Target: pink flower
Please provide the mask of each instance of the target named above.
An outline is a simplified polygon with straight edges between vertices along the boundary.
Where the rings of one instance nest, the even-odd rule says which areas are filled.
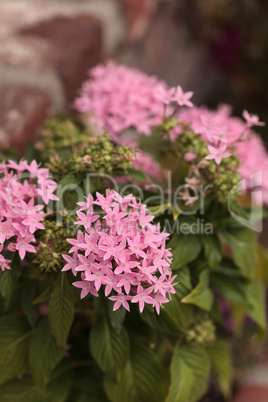
[[[246,121],[248,127],[257,126],[264,126],[265,124],[264,122],[260,122],[259,120],[259,116],[257,115],[251,114],[246,110],[244,110],[242,114],[242,115]]]
[[[191,162],[196,159],[197,155],[196,154],[191,152],[188,152],[184,154],[184,158],[187,162]]]
[[[159,85],[154,94],[154,97],[158,99],[166,105],[168,105],[174,100],[176,88],[172,88],[168,89],[164,87],[166,86],[160,85]]]
[[[182,86],[177,86],[176,91],[173,97],[173,100],[177,102],[178,105],[183,106],[193,107],[193,103],[189,100],[192,98],[193,94],[193,92],[192,91],[186,92],[184,93],[181,87]]]
[[[32,237],[28,238],[18,238],[16,246],[16,248],[19,252],[19,254],[22,261],[25,258],[26,252],[35,253],[36,251],[35,247],[29,243],[33,241]]]
[[[0,253],[0,267],[3,272],[6,269],[10,269],[10,266],[8,265],[11,261],[12,260],[5,259]]]
[[[134,303],[139,303],[139,309],[141,313],[142,313],[145,303],[152,304],[153,304],[153,298],[150,296],[151,292],[151,288],[143,289],[142,286],[138,286],[137,293],[137,295],[132,298],[131,302]]]
[[[36,213],[34,214],[28,215],[28,217],[22,221],[22,224],[26,226],[28,226],[30,233],[32,233],[32,234],[38,229],[45,229],[44,225],[39,222],[42,220],[43,220],[43,218],[40,214]]]
[[[221,163],[222,159],[227,157],[231,156],[231,153],[227,151],[226,150],[226,145],[223,145],[218,148],[213,147],[212,145],[208,145],[208,149],[210,153],[210,155],[206,156],[205,159],[210,160],[214,159],[215,161],[218,165]]]
[[[44,229],[44,225],[40,222],[45,218],[42,210],[45,204],[52,200],[57,199],[54,193],[57,185],[54,181],[49,178],[49,173],[48,169],[40,168],[35,160],[29,164],[24,159],[18,163],[10,160],[8,163],[0,163],[0,245],[2,245],[0,253],[4,249],[13,252],[18,251],[21,259],[25,258],[26,252],[34,253],[37,249],[31,243],[35,242],[34,232],[39,229]],[[4,257],[0,254],[2,262]],[[43,201],[42,205],[39,201]]]
[[[153,217],[149,212],[144,204],[137,202],[134,196],[130,194],[123,197],[114,191],[107,190],[106,197],[97,193],[97,199],[92,201],[91,197],[83,204],[77,214],[80,218],[80,224],[84,224],[84,233],[80,230],[77,235],[77,239],[67,239],[73,246],[70,251],[74,256],[62,255],[67,263],[62,271],[71,269],[76,273],[81,272],[81,281],[74,282],[74,286],[81,288],[81,298],[88,294],[97,295],[100,288],[104,285],[106,297],[112,292],[114,293],[109,298],[115,302],[114,311],[121,306],[129,310],[128,301],[139,303],[141,313],[146,303],[153,304],[154,297],[160,292],[166,299],[170,301],[170,294],[174,292],[171,277],[170,265],[171,261],[171,254],[165,247],[168,234],[160,231],[160,226],[151,224]],[[90,216],[89,221],[84,220],[86,216]],[[98,211],[98,216],[95,212],[94,206]],[[154,305],[159,308],[159,302]],[[158,286],[158,277],[161,278]]]
[[[115,301],[113,308],[113,311],[116,311],[121,305],[128,311],[130,311],[129,305],[127,301],[131,299],[131,296],[126,295],[122,293],[117,294],[119,295],[109,297],[110,300]]]
[[[153,94],[159,91],[159,87],[167,89],[166,83],[161,82],[155,77],[147,75],[135,69],[131,68],[109,61],[104,65],[100,65],[93,68],[90,72],[90,80],[86,81],[83,85],[78,98],[75,101],[74,106],[79,112],[88,114],[91,123],[94,123],[100,133],[107,129],[113,140],[120,142],[120,135],[123,131],[134,128],[139,133],[150,135],[151,129],[161,123],[163,115],[163,101]],[[96,75],[96,71],[102,72]]]

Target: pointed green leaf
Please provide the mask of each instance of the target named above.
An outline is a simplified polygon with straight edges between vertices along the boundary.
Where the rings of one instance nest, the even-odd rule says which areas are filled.
[[[106,315],[101,315],[103,316],[99,316],[91,331],[90,336],[90,347],[92,355],[97,362],[101,369],[105,372],[109,372],[122,369],[126,363],[129,353],[129,343],[128,336],[126,330],[122,327],[121,331],[117,332],[110,324]]]
[[[200,237],[204,248],[205,257],[210,268],[214,268],[218,266],[222,259],[221,246],[220,242],[217,236],[208,235],[204,235]]]
[[[147,183],[148,180],[147,179],[143,171],[134,169],[128,169],[127,173],[132,179],[132,180],[143,183]]]
[[[173,260],[171,265],[171,269],[174,270],[178,269],[195,260],[199,254],[201,250],[202,246],[198,236],[190,235],[174,235],[168,245],[171,249],[173,256]]]
[[[45,288],[39,296],[34,299],[33,304],[38,304],[46,302],[48,302],[51,296],[51,294],[52,290],[50,286],[49,286]]]
[[[15,254],[12,260],[11,265],[11,269],[7,269],[3,271],[0,270],[0,292],[3,298],[4,302],[5,310],[7,310],[13,297],[16,285],[21,274],[21,270],[20,261],[17,255],[18,254]]]
[[[216,340],[214,344],[210,345],[206,348],[208,354],[211,360],[213,372],[218,382],[220,388],[225,397],[229,397],[231,393],[231,388],[233,376],[232,355],[230,345],[226,341],[222,340]]]
[[[26,320],[23,316],[13,315],[7,315],[0,318],[0,385],[16,376],[24,373],[28,366],[29,339],[33,332],[30,328]]]
[[[149,349],[139,342],[131,346],[131,358],[127,363],[122,372],[120,377],[117,382],[113,382],[108,376],[105,379],[104,384],[107,395],[112,402],[162,402],[165,398],[167,390],[167,375],[161,362],[156,353]]]
[[[51,330],[57,341],[60,346],[64,346],[66,343],[70,328],[72,324],[74,316],[74,294],[72,285],[69,283],[68,278],[66,273],[59,273],[59,274],[54,286],[49,303],[49,312],[48,314]]]
[[[244,281],[239,278],[235,278],[218,272],[217,273],[212,271],[210,277],[211,284],[222,294],[224,298],[232,302],[248,307],[249,305],[246,294],[246,285]]]
[[[247,285],[246,292],[248,301],[250,306],[247,312],[257,325],[264,330],[266,330],[266,294],[265,287],[262,281],[258,278],[254,278],[254,280]]]
[[[254,231],[246,228],[238,229],[228,229],[228,232],[224,232],[224,238],[226,242],[230,245],[232,252],[234,261],[244,275],[249,278],[252,278],[254,274],[254,270],[256,266],[256,234]]]
[[[33,301],[36,296],[37,292],[37,287],[36,283],[32,282],[28,284],[22,289],[21,296],[21,306],[27,318],[29,323],[32,327],[36,324],[39,314],[39,310],[38,306],[33,304]]]
[[[163,305],[160,311],[160,315],[151,307],[147,306],[141,315],[141,319],[158,331],[170,334],[179,338],[193,321],[193,306],[181,303],[180,299],[188,294],[192,289],[190,274],[188,267],[185,267],[173,273],[177,275],[175,282],[179,282],[175,286],[176,294],[172,296],[171,301]]]
[[[56,341],[51,332],[49,325],[48,319],[49,318],[45,317],[40,320],[36,329],[32,337],[30,347],[29,362],[32,374],[34,379],[40,388],[44,389],[49,379],[51,373],[62,358],[64,353],[64,348],[59,346]]]
[[[210,372],[210,359],[205,349],[200,346],[190,346],[177,343],[173,355],[171,365],[171,383],[168,396],[165,402],[196,402],[205,393]]]
[[[122,329],[123,324],[126,316],[127,311],[123,306],[119,306],[121,307],[115,311],[113,311],[114,302],[108,299],[107,307],[108,317],[109,321],[111,325],[115,330],[116,332],[120,333]]]
[[[148,208],[152,215],[154,215],[156,217],[160,215],[167,210],[170,206],[170,205],[168,202],[167,204],[163,204],[161,205],[148,207]]]
[[[213,303],[213,299],[214,297],[212,292],[209,288],[209,272],[208,270],[204,270],[200,275],[198,285],[186,296],[182,299],[183,304],[184,303],[188,303],[193,304],[209,312],[211,308]]]
[[[68,396],[70,391],[70,385],[71,385],[69,373],[65,373],[64,375],[48,384],[47,389],[45,393],[39,390],[37,386],[30,377],[25,375],[22,379],[15,379],[11,381],[0,387],[1,402],[66,402]]]

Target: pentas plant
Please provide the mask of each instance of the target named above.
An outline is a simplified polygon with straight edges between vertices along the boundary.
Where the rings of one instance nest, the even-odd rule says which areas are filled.
[[[35,253],[37,248],[32,244],[36,242],[34,234],[38,229],[44,229],[42,222],[44,218],[44,214],[42,210],[49,201],[58,199],[54,192],[57,186],[55,182],[49,178],[49,170],[45,168],[40,168],[35,160],[28,164],[24,159],[18,163],[10,160],[9,163],[0,163],[0,252],[9,251],[13,252],[18,251],[21,261],[25,258],[26,252]],[[9,269],[11,260],[5,258],[3,254],[0,254],[0,266],[2,270]]]
[[[117,310],[122,305],[126,310],[130,311],[129,302],[138,303],[141,314],[146,303],[153,306],[159,315],[161,305],[168,302],[175,292],[173,284],[175,278],[169,267],[171,263],[171,253],[166,247],[167,233],[161,232],[160,226],[151,224],[154,217],[150,214],[145,205],[140,202],[131,194],[123,197],[116,192],[107,190],[105,196],[98,193],[95,201],[90,193],[85,202],[79,204],[81,208],[77,213],[79,220],[75,223],[84,228],[84,233],[79,229],[76,239],[67,239],[73,246],[69,251],[74,255],[62,255],[67,262],[62,271],[71,269],[74,274],[81,272],[81,281],[74,282],[73,285],[81,289],[81,299],[89,293],[96,297],[102,285],[105,289],[105,295],[114,302],[113,310]],[[98,212],[94,212],[94,206],[99,208]]]
[[[76,108],[84,113],[80,121],[63,117],[48,123],[39,141],[36,157],[46,164],[43,169],[34,161],[0,163],[0,401],[24,400],[25,394],[31,400],[77,402],[92,399],[105,402],[196,402],[207,392],[215,400],[229,397],[238,371],[232,362],[241,360],[236,345],[246,339],[243,355],[256,351],[252,335],[264,339],[266,328],[266,299],[268,255],[258,243],[255,219],[260,213],[248,208],[249,198],[234,192],[242,181],[254,185],[259,183],[253,174],[262,169],[264,202],[268,200],[267,154],[261,140],[253,130],[254,125],[263,125],[256,116],[244,111],[243,118],[232,117],[229,106],[221,106],[215,111],[192,105],[192,91],[184,92],[180,86],[170,88],[155,77],[150,77],[138,71],[109,62],[92,70],[75,103]],[[56,199],[56,184],[49,176],[50,171],[58,184],[59,202],[51,202],[46,211],[43,206]]]

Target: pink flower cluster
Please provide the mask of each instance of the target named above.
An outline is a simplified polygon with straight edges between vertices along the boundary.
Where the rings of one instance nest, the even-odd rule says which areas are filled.
[[[76,239],[67,239],[72,246],[70,251],[73,255],[62,255],[67,262],[62,271],[71,269],[74,275],[81,271],[81,280],[73,283],[77,288],[81,288],[81,299],[89,293],[97,297],[100,288],[104,285],[106,297],[113,293],[109,299],[115,302],[113,309],[117,310],[121,305],[129,311],[129,302],[138,303],[140,312],[142,312],[146,303],[152,305],[159,315],[161,305],[170,301],[171,293],[175,293],[173,282],[175,278],[169,267],[171,263],[171,252],[165,247],[168,234],[160,231],[159,225],[152,225],[153,216],[149,214],[145,205],[138,201],[132,194],[122,197],[116,191],[106,190],[106,197],[98,193],[96,200],[89,194],[85,202],[79,204],[80,208],[77,214],[79,220],[75,223],[84,227],[85,233],[79,230]],[[94,212],[94,207],[99,210],[98,214]]]
[[[37,249],[31,244],[35,242],[34,232],[39,229],[45,229],[42,223],[43,217],[42,209],[43,205],[38,203],[39,200],[48,205],[49,200],[56,200],[58,199],[54,193],[57,185],[54,181],[49,178],[49,170],[44,168],[40,168],[34,159],[29,165],[24,159],[18,163],[11,161],[7,163],[0,163],[0,269],[10,269],[9,263],[12,262],[7,259],[1,254],[3,250],[14,251],[18,250],[21,260],[25,258],[26,252],[34,253]]]
[[[81,90],[80,95],[75,101],[75,108],[80,112],[92,114],[92,118],[102,132],[107,129],[113,140],[118,141],[118,134],[133,126],[137,131],[147,135],[151,134],[151,128],[161,123],[163,115],[163,102],[154,95],[160,85],[165,88],[165,84],[160,82],[156,77],[147,75],[135,69],[116,64],[115,62],[110,61],[103,65],[99,65],[90,70],[90,76],[91,79],[85,82]]]
[[[230,155],[229,150],[236,153],[240,162],[238,171],[242,178],[246,180],[249,190],[252,184],[251,176],[258,172],[262,171],[262,183],[258,183],[258,187],[261,187],[263,192],[262,196],[265,203],[268,204],[268,154],[261,139],[252,129],[253,125],[262,127],[264,123],[259,121],[258,115],[251,115],[246,111],[243,112],[244,121],[240,118],[231,116],[231,108],[227,105],[222,105],[216,110],[210,110],[205,107],[195,107],[191,109],[184,109],[180,111],[177,116],[180,122],[184,122],[190,124],[193,130],[201,135],[204,140],[207,141],[210,153],[209,158],[213,158],[220,163],[222,158]],[[172,139],[175,140],[181,132],[179,125],[172,133]],[[261,205],[261,200],[255,200]]]
[[[113,140],[119,144],[132,146],[132,134],[131,129],[135,129],[134,138],[135,143],[139,133],[150,135],[153,128],[161,123],[168,106],[171,102],[181,106],[193,107],[191,100],[193,92],[184,92],[180,86],[169,89],[166,84],[153,76],[149,76],[135,69],[120,65],[117,65],[114,61],[110,61],[103,65],[99,65],[90,70],[90,79],[84,83],[79,96],[75,101],[75,107],[78,111],[89,114],[89,119],[97,124],[99,131],[101,132],[107,129]],[[155,162],[151,156],[138,150],[136,157],[136,168],[141,169],[159,179],[161,176],[159,164]],[[122,135],[124,131],[126,135]]]
[[[171,102],[175,102],[179,106],[185,106],[192,107],[193,105],[190,99],[194,93],[190,92],[184,92],[180,86],[169,89],[165,83],[159,80],[154,76],[149,76],[135,69],[120,65],[112,61],[108,61],[105,65],[99,65],[90,70],[90,80],[86,81],[81,90],[80,95],[75,101],[74,107],[80,112],[91,114],[90,119],[94,121],[101,131],[107,129],[113,140],[120,143],[120,134],[131,127],[136,129],[138,133],[150,135],[152,128],[160,124],[163,118],[165,109]]]

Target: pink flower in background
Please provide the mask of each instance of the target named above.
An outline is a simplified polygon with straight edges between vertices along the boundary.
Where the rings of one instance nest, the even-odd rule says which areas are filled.
[[[145,205],[137,202],[134,196],[130,194],[122,198],[117,192],[106,190],[106,196],[97,193],[97,199],[93,202],[91,194],[82,206],[78,214],[88,206],[86,215],[91,217],[90,224],[83,225],[83,219],[76,222],[84,227],[85,232],[78,231],[77,239],[68,240],[73,246],[69,253],[74,253],[72,257],[67,255],[63,256],[67,263],[62,271],[71,270],[81,272],[81,281],[74,282],[74,286],[82,289],[81,299],[90,293],[96,297],[100,288],[104,285],[106,297],[112,292],[114,293],[109,298],[114,302],[114,310],[118,309],[121,305],[129,311],[129,302],[138,303],[141,313],[146,302],[155,306],[158,313],[161,303],[170,300],[170,294],[174,292],[172,272],[169,267],[171,263],[171,252],[165,248],[167,233],[160,231],[160,227],[151,223],[153,219]],[[102,209],[103,213],[95,214],[94,205]],[[90,242],[90,253],[86,253]]]
[[[268,154],[264,145],[261,139],[250,127],[253,125],[264,125],[264,123],[260,122],[258,116],[249,114],[247,111],[243,111],[243,116],[246,120],[246,122],[237,117],[231,116],[231,107],[227,105],[220,105],[217,110],[210,110],[205,107],[196,107],[189,109],[183,109],[178,112],[178,116],[179,121],[189,124],[194,132],[200,133],[203,139],[212,147],[216,148],[226,145],[226,152],[230,151],[235,153],[240,161],[240,165],[238,171],[242,179],[246,179],[250,190],[250,176],[260,171],[262,172],[263,181],[262,185],[263,197],[263,201],[268,205]],[[181,128],[179,127],[171,132],[174,142],[181,132]],[[199,128],[204,127],[204,129]]]
[[[103,65],[99,65],[90,70],[90,79],[84,83],[79,96],[75,101],[74,108],[80,112],[88,114],[89,120],[94,121],[98,128],[100,133],[107,129],[111,138],[117,142],[121,142],[119,138],[122,132],[132,127],[136,129],[138,133],[149,135],[153,127],[161,123],[163,115],[163,101],[153,95],[161,88],[164,93],[167,89],[166,83],[159,81],[155,76],[149,76],[135,69],[116,64],[115,62],[110,61]]]
[[[190,162],[194,161],[197,157],[198,156],[194,153],[192,152],[188,152],[184,154],[184,159],[189,162]]]
[[[97,66],[89,71],[90,79],[84,83],[78,98],[74,102],[75,109],[82,113],[88,114],[88,119],[96,124],[100,133],[107,129],[109,134],[114,141],[121,143],[121,134],[132,127],[136,131],[135,136],[142,134],[150,135],[153,128],[160,124],[163,118],[163,104],[168,105],[172,102],[176,102],[182,106],[193,106],[189,99],[192,97],[192,92],[183,92],[181,87],[173,88],[168,88],[165,82],[161,81],[156,76],[149,76],[136,69],[117,64],[109,60],[106,64]]]
[[[54,193],[57,185],[54,181],[50,179],[48,169],[39,168],[36,161],[32,161],[30,165],[24,160],[19,162],[11,161],[7,163],[0,163],[0,248],[1,246],[0,261],[1,269],[8,269],[10,260],[6,260],[2,254],[6,250],[14,252],[17,250],[21,259],[25,258],[26,252],[35,253],[37,248],[31,243],[35,243],[34,233],[39,229],[44,229],[44,225],[40,222],[44,219],[42,209],[49,201],[58,199]]]
[[[259,116],[257,115],[251,114],[246,110],[244,110],[242,114],[242,115],[246,121],[248,127],[257,126],[265,126],[265,123],[259,121]]]
[[[227,151],[226,150],[226,145],[221,146],[218,148],[213,147],[212,145],[208,145],[208,149],[210,153],[209,155],[204,158],[208,160],[213,160],[213,158],[218,165],[221,163],[222,159],[227,157],[231,156],[231,153]]]
[[[175,88],[171,88],[169,89],[162,85],[159,85],[155,91],[154,93],[154,97],[158,99],[163,103],[166,105],[168,105],[173,101],[175,97],[175,93],[176,89]]]
[[[190,101],[191,97],[192,99],[193,93],[192,91],[187,92],[183,92],[181,86],[177,86],[176,91],[174,95],[173,99],[178,105],[183,106],[192,107],[194,106],[192,102]]]

